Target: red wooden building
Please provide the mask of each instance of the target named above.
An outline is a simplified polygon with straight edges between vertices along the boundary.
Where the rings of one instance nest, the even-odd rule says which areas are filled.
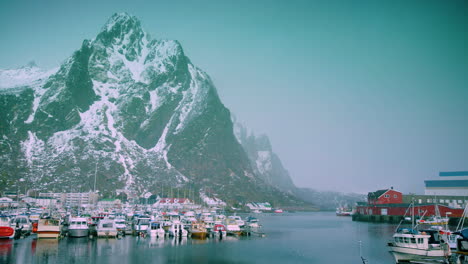
[[[372,215],[409,216],[412,214],[412,209],[410,209],[410,204],[406,204],[402,203],[403,197],[402,193],[392,189],[380,190],[368,193],[368,203],[359,203],[356,209],[356,214],[365,215]],[[414,211],[415,216],[430,216],[436,214],[436,204],[432,203],[425,204],[415,204]],[[441,205],[437,205],[441,216],[460,217],[463,215],[463,208],[452,208],[445,205]]]
[[[401,192],[394,190],[392,186],[390,189],[380,190],[373,192],[369,192],[368,195],[368,203],[369,205],[388,204],[401,204],[402,202],[403,196]]]

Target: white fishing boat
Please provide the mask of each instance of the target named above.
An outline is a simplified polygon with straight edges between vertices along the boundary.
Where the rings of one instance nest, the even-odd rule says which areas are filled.
[[[101,220],[100,220],[97,227],[97,233],[98,237],[104,237],[113,238],[117,237],[118,231],[117,233],[117,229],[115,225],[115,221],[112,219],[105,218]]]
[[[164,238],[165,234],[165,230],[162,228],[162,224],[158,221],[152,221],[150,224],[150,229],[148,229],[148,232],[149,236],[153,238],[153,237],[160,238]]]
[[[419,260],[421,261],[434,260],[446,261],[451,254],[451,251],[449,245],[440,239],[438,231],[434,230],[429,230],[419,231],[408,228],[401,228],[393,236],[393,241],[388,243],[389,248],[397,263],[407,261],[405,262]]]
[[[245,223],[240,216],[234,215],[232,216],[227,217],[230,219],[233,219],[237,224],[240,228],[244,227]]]
[[[51,238],[55,239],[59,238],[59,237],[61,233],[61,228],[60,219],[48,218],[46,219],[40,219],[38,223],[36,234],[37,234],[37,238]]]
[[[241,229],[237,223],[235,219],[230,218],[226,218],[225,223],[226,228],[228,236],[229,235],[240,236],[241,234]]]
[[[69,237],[84,237],[88,236],[89,232],[88,219],[84,217],[71,217],[69,221],[68,234]]]
[[[11,227],[15,229],[16,230],[21,230],[22,233],[28,235],[32,232],[32,224],[27,216],[23,215],[17,215],[10,223]]]
[[[10,224],[11,219],[7,216],[0,215],[0,238],[10,238],[8,239],[14,238],[15,234],[15,228],[11,227]]]
[[[225,226],[221,224],[216,224],[211,231],[210,235],[217,238],[225,238],[227,234],[227,231],[226,226]]]
[[[169,235],[175,237],[187,237],[188,235],[188,231],[184,229],[184,225],[178,220],[174,220],[169,228]]]
[[[127,226],[126,222],[124,218],[116,218],[115,220],[114,218],[116,229],[117,227],[117,231],[123,234],[126,234]]]
[[[151,221],[150,217],[146,216],[140,216],[134,221],[133,228],[136,235],[145,234],[146,234],[148,229]]]

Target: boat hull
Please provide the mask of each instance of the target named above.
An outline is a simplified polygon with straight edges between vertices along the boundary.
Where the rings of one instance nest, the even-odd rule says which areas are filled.
[[[206,239],[207,235],[207,232],[202,232],[204,231],[198,232],[194,231],[196,232],[192,232],[191,234],[192,238],[202,239]]]
[[[110,237],[114,238],[117,237],[117,231],[100,231],[98,230],[97,232],[97,236],[100,237]]]
[[[60,231],[37,231],[36,234],[38,239],[58,239],[60,235]]]
[[[5,238],[9,239],[14,238],[15,234],[15,230],[13,228],[6,226],[1,226],[0,229],[0,239]]]
[[[390,251],[394,258],[397,263],[405,261],[418,260],[444,260],[451,255],[450,250],[434,249],[436,250],[427,250],[412,248],[408,248],[392,246],[389,245]]]
[[[68,236],[71,237],[85,237],[89,235],[89,229],[69,229],[68,232]]]

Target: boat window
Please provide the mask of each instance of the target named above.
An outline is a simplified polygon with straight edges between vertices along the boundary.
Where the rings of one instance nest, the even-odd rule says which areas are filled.
[[[409,237],[405,237],[404,239],[405,239],[404,243],[409,243],[410,241]]]
[[[104,228],[112,228],[113,226],[113,224],[111,223],[106,223],[102,225]]]
[[[411,243],[415,244],[416,242],[416,240],[413,236],[411,239]]]
[[[423,244],[423,238],[418,238],[418,244]]]
[[[88,223],[84,222],[81,222],[82,225],[86,225]]]

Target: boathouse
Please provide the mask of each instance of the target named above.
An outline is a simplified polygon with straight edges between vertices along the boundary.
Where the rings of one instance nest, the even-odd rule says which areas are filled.
[[[402,202],[402,193],[393,189],[393,186],[389,189],[380,190],[373,192],[369,192],[368,195],[368,204],[376,205],[383,204],[401,204]]]

